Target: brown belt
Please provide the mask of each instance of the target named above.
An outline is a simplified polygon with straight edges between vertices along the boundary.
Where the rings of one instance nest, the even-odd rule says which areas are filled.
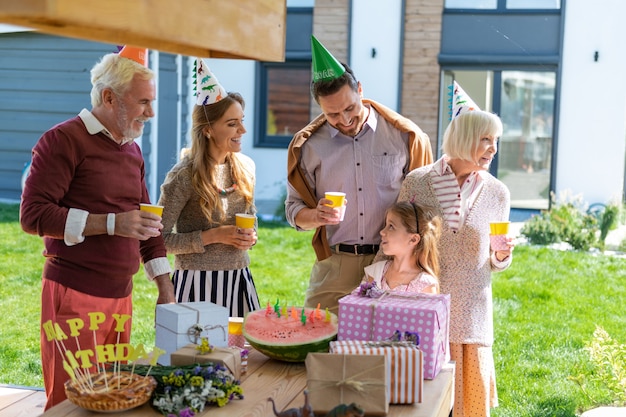
[[[332,251],[338,253],[340,252],[353,254],[358,255],[363,255],[376,254],[379,249],[379,245],[361,245],[353,244],[355,245],[340,244],[330,246]]]

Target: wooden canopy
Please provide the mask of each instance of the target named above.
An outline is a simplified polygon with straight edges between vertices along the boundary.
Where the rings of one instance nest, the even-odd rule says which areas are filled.
[[[46,33],[121,45],[128,44],[188,56],[253,59],[263,61],[284,61],[286,20],[286,0],[0,0],[0,22],[32,28]]]

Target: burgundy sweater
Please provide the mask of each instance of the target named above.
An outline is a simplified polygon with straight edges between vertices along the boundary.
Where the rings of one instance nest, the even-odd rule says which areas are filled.
[[[69,208],[82,209],[94,214],[116,213],[139,209],[139,202],[149,202],[144,176],[144,163],[140,148],[135,142],[119,145],[102,133],[93,135],[89,134],[80,118],[75,117],[53,127],[43,135],[33,149],[31,168],[22,197],[20,212],[20,223],[25,232],[43,236],[46,260],[43,272],[44,277],[81,292],[100,297],[117,298],[128,296],[132,290],[132,277],[138,271],[141,259],[145,262],[167,255],[162,236],[141,242],[133,238],[103,235],[87,236],[83,242],[72,246],[66,245],[63,238]]]

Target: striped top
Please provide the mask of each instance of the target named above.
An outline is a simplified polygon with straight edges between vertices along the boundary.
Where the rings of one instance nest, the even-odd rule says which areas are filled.
[[[449,227],[453,230],[458,230],[461,225],[479,193],[483,183],[481,175],[477,172],[472,172],[464,182],[462,186],[459,186],[456,176],[450,167],[447,163],[448,158],[444,156],[434,163],[432,172],[430,172],[432,184],[436,195],[441,206],[443,217],[448,223]]]

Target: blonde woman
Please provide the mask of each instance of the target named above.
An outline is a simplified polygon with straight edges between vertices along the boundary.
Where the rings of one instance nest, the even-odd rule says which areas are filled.
[[[451,294],[450,341],[450,358],[456,361],[455,396],[454,417],[484,417],[490,415],[490,407],[497,407],[497,396],[492,348],[493,340],[493,319],[491,277],[492,271],[501,271],[511,266],[513,245],[509,238],[507,250],[493,251],[490,247],[490,221],[508,221],[510,206],[510,194],[505,185],[487,171],[497,151],[498,140],[502,133],[502,123],[497,115],[482,110],[471,110],[454,117],[444,134],[443,145],[444,155],[435,163],[415,170],[408,174],[402,185],[399,200],[414,200],[436,208],[444,223],[439,245],[440,267],[440,292]]]
[[[222,92],[216,102],[199,97],[193,111],[192,141],[190,149],[178,164],[172,168],[161,187],[161,197],[158,203],[164,206],[163,219],[163,234],[168,252],[175,255],[175,271],[173,277],[176,302],[208,301],[229,308],[231,317],[243,317],[247,312],[260,308],[257,292],[249,269],[250,259],[247,251],[257,242],[256,229],[238,229],[235,224],[235,213],[255,213],[254,199],[255,165],[252,159],[240,153],[242,137],[246,131],[243,123],[244,113],[244,101],[240,94]],[[210,74],[208,67],[199,62],[198,69]],[[208,77],[199,73],[198,80]],[[217,82],[212,73],[210,78]]]

